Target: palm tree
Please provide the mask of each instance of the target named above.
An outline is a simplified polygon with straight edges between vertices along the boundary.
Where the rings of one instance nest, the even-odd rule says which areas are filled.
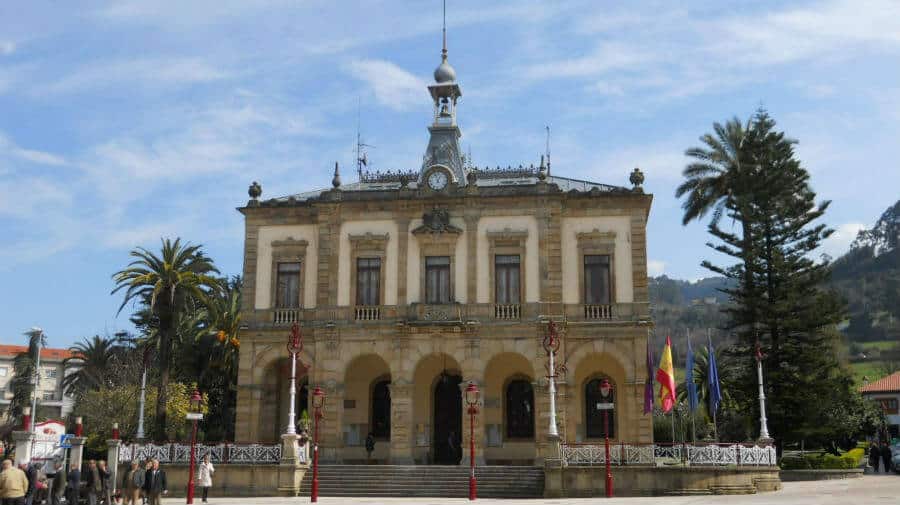
[[[707,417],[712,420],[712,416],[709,410],[710,397],[709,380],[709,359],[708,348],[705,346],[695,351],[695,357],[693,371],[693,381],[697,388],[698,405],[705,406]],[[677,398],[679,403],[683,402],[687,405],[687,392],[685,383],[682,382],[677,385]],[[720,389],[722,396],[722,403],[726,404],[730,403],[731,397],[720,377]],[[715,349],[716,360],[721,372],[724,355],[719,349]]]
[[[688,164],[682,173],[686,180],[677,188],[675,194],[677,198],[687,195],[681,207],[684,209],[683,224],[702,218],[712,209],[711,224],[716,224],[720,220],[728,200],[745,175],[742,170],[748,157],[749,142],[745,142],[750,125],[744,126],[739,119],[735,117],[724,124],[714,123],[713,127],[715,135],[707,133],[700,138],[706,147],[694,147],[687,150],[684,155],[697,160]]]
[[[68,366],[72,364],[78,367],[76,371],[67,375],[61,383],[68,395],[77,395],[90,390],[97,390],[114,385],[113,377],[114,367],[119,366],[119,359],[125,350],[119,338],[106,338],[95,335],[91,339],[85,338],[68,349],[73,355],[64,360],[64,365]]]
[[[112,275],[117,287],[111,293],[126,289],[119,312],[130,302],[144,303],[152,318],[151,325],[156,331],[160,377],[155,416],[155,435],[163,438],[166,428],[166,414],[167,392],[170,377],[172,344],[179,316],[191,302],[208,305],[210,295],[220,289],[220,282],[213,274],[219,273],[210,259],[203,252],[200,245],[182,244],[180,238],[173,240],[163,239],[159,257],[145,248],[136,248],[129,254],[135,258],[126,268]]]
[[[14,395],[7,408],[7,418],[12,419],[17,419],[22,415],[24,406],[30,406],[35,385],[33,381],[35,374],[35,359],[39,349],[46,346],[46,338],[42,331],[36,328],[24,333],[28,338],[28,350],[17,355],[13,363],[14,374],[10,381],[10,387]],[[37,417],[37,412],[32,412],[32,416]]]

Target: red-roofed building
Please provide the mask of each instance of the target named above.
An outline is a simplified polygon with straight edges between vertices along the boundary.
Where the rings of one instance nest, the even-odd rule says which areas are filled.
[[[900,371],[897,372],[865,385],[860,388],[860,392],[866,398],[880,403],[889,428],[891,439],[900,437]]]
[[[45,348],[41,350],[40,375],[40,382],[38,388],[38,411],[40,418],[62,419],[73,409],[74,399],[64,394],[62,386],[62,381],[65,376],[78,368],[74,364],[64,365],[62,361],[74,355],[69,349]],[[12,397],[11,380],[14,374],[14,360],[20,353],[27,352],[27,346],[21,345],[10,345],[0,344],[0,417],[5,417],[7,407]]]

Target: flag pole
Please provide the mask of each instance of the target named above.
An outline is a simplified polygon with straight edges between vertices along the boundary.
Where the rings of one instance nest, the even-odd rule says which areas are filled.
[[[688,399],[691,418],[692,436],[692,442],[696,444],[696,439],[695,408],[690,407],[696,407],[696,403],[691,396],[691,391],[688,384],[686,384],[686,391]],[[687,345],[689,349],[691,349],[690,342],[690,327],[687,330]],[[686,369],[686,380],[689,376],[693,383],[693,370],[690,370],[690,374]],[[690,365],[693,367],[693,354],[691,351],[692,357]]]
[[[718,444],[717,419],[717,408],[713,408],[710,406],[712,411],[712,415],[714,428],[714,441]],[[711,345],[711,332],[710,328],[707,328],[707,333],[708,341],[710,344],[708,347],[708,364],[710,361],[715,359],[713,355],[714,351]],[[712,400],[712,394],[710,394],[710,400]]]

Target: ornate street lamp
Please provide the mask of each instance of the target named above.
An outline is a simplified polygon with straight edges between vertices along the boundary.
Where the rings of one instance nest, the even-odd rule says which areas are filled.
[[[759,391],[758,398],[760,406],[760,442],[767,444],[773,442],[768,431],[765,404],[766,397],[765,399],[762,364],[763,355],[759,341],[757,339],[756,346],[756,353],[758,384]]]
[[[605,464],[606,470],[605,491],[608,498],[613,496],[613,481],[611,471],[610,451],[609,440],[609,424],[608,413],[614,404],[610,401],[613,388],[607,378],[604,378],[599,386],[601,397],[605,401],[599,405],[603,411],[605,447]]]
[[[555,379],[557,375],[556,369],[554,361],[555,355],[559,348],[560,344],[555,323],[552,320],[548,322],[548,332],[543,341],[543,346],[548,355],[549,363],[548,371],[549,413],[549,422],[548,437],[554,439],[559,438],[556,417],[556,405],[555,400],[556,392]]]
[[[292,435],[296,434],[295,420],[296,416],[295,409],[296,387],[296,377],[297,355],[301,352],[303,347],[299,324],[294,322],[291,328],[291,333],[287,343],[287,349],[291,358],[291,371],[289,397],[290,404],[289,407],[288,420],[286,433]]]
[[[186,504],[193,504],[194,491],[195,463],[195,447],[198,429],[198,422],[203,418],[202,409],[202,397],[198,389],[194,389],[189,401],[189,411],[186,416],[187,419],[193,422],[190,449],[188,485]]]
[[[480,397],[480,393],[476,385],[470,381],[465,390],[465,400],[468,406],[468,412],[470,416],[470,468],[469,491],[469,500],[475,500],[477,496],[476,488],[477,488],[475,473],[475,446],[474,435],[475,417],[477,413],[477,405]]]
[[[323,415],[322,411],[324,407],[326,399],[326,395],[320,386],[316,386],[312,394],[312,403],[314,411],[315,424],[314,428],[313,463],[313,477],[311,495],[311,502],[317,502],[319,486],[318,476],[319,444],[319,422]]]

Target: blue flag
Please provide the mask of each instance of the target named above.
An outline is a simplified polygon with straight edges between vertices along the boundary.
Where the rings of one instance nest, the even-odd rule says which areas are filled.
[[[694,360],[694,356],[691,345],[690,336],[688,333],[687,343],[686,366],[686,378],[685,376],[688,405],[691,412],[697,411],[698,403],[698,397],[697,388],[693,378]]]
[[[711,337],[708,337],[708,357],[709,369],[708,373],[709,385],[709,406],[711,415],[715,415],[720,405],[722,398],[720,386],[719,377],[715,356],[715,352],[711,341]]]

